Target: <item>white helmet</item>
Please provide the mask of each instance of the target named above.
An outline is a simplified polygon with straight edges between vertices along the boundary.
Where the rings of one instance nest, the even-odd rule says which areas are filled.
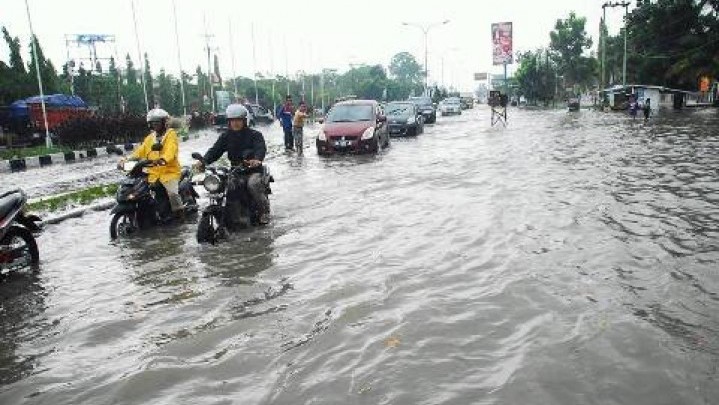
[[[248,116],[248,110],[243,105],[239,104],[230,104],[226,109],[226,117],[229,121],[229,119],[246,119]]]
[[[148,123],[155,121],[161,121],[165,120],[169,117],[169,113],[163,109],[157,108],[149,111],[146,118]]]

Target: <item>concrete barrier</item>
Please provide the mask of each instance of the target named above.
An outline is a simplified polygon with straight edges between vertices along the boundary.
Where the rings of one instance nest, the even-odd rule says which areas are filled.
[[[46,166],[54,164],[73,162],[84,159],[108,156],[112,154],[105,148],[95,148],[84,150],[79,150],[63,153],[57,153],[48,155],[8,160],[0,160],[0,172],[13,172]],[[132,152],[139,143],[129,143],[122,145],[116,145],[117,148],[125,152],[125,154]],[[194,132],[180,137],[180,142],[185,142],[191,139],[200,139],[202,132]]]

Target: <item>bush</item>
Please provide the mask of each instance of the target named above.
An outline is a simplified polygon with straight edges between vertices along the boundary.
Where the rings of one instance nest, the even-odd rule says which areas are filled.
[[[144,115],[120,114],[111,116],[94,116],[73,118],[55,127],[55,133],[61,145],[72,148],[90,148],[141,141],[149,132]]]

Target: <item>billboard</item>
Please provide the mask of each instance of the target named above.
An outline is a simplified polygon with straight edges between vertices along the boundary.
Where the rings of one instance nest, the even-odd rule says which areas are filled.
[[[501,23],[492,23],[492,29],[493,62],[494,65],[513,64],[512,29],[512,22],[503,22]]]

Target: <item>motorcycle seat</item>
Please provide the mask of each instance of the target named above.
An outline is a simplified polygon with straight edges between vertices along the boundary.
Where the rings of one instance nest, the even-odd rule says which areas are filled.
[[[4,193],[0,195],[0,219],[4,218],[12,211],[20,207],[24,202],[25,198],[23,193],[19,190],[13,190]]]

